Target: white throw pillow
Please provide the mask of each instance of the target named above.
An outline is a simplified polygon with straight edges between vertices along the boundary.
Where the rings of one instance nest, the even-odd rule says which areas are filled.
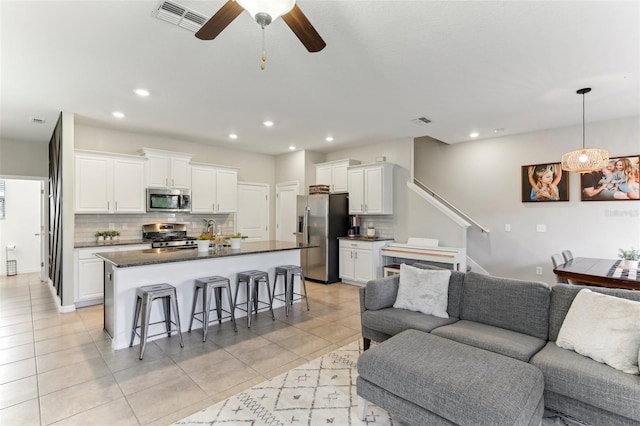
[[[583,289],[577,294],[572,303],[559,332],[556,344],[560,347],[571,350],[629,374],[639,374],[640,328],[640,302],[593,292],[587,289]]]
[[[400,272],[399,286],[394,308],[400,308],[432,315],[443,318],[449,318],[447,311],[449,279],[451,275],[451,271],[447,270],[430,270],[418,268],[401,263]]]

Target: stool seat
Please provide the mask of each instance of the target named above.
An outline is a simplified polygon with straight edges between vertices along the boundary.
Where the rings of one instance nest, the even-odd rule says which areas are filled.
[[[276,320],[273,311],[273,300],[270,287],[269,277],[268,272],[256,270],[249,270],[237,273],[235,294],[234,301],[234,308],[247,312],[247,325],[249,329],[251,326],[253,311],[256,315],[260,310],[270,309],[272,320]],[[259,300],[258,285],[261,283],[266,284],[268,298],[267,302]],[[238,291],[242,283],[245,283],[246,295],[246,302],[238,303]],[[260,309],[259,304],[266,305]],[[246,307],[242,306],[246,304]]]
[[[310,309],[307,295],[306,284],[303,272],[302,267],[297,265],[283,265],[275,267],[275,273],[273,293],[273,299],[285,302],[285,315],[288,317],[290,309],[294,301],[305,299],[308,312]],[[284,293],[276,294],[276,286],[279,277],[283,277],[284,281]],[[297,275],[300,281],[300,286],[303,291],[303,294],[294,292],[294,279]],[[295,296],[301,296],[296,299]]]
[[[203,323],[203,342],[205,342],[207,335],[209,322],[209,316],[211,309],[211,294],[215,289],[215,298],[218,323],[221,323],[223,319],[230,318],[234,329],[237,333],[237,329],[234,312],[234,304],[232,299],[230,281],[228,278],[220,276],[210,276],[196,279],[190,322],[188,331],[191,332],[194,319]],[[229,310],[222,309],[222,292],[223,288],[227,291]],[[196,312],[197,301],[200,290],[202,290],[202,312]],[[229,315],[222,317],[223,312]],[[202,315],[202,319],[198,318],[197,315]]]
[[[149,325],[164,323],[166,327],[166,332],[169,338],[172,333],[177,331],[180,339],[180,347],[184,347],[181,331],[176,288],[168,283],[161,283],[159,284],[147,285],[136,288],[136,300],[132,333],[129,347],[132,347],[136,335],[140,336],[140,350],[139,359],[142,361],[148,338],[156,336],[164,333],[149,335]],[[150,323],[152,301],[162,298],[164,306],[164,320]],[[175,321],[171,321],[171,311],[173,311]],[[136,333],[139,327],[140,333]],[[141,325],[138,325],[139,320]]]

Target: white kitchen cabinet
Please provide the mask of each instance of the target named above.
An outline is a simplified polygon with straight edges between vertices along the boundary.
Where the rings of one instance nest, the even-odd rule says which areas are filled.
[[[80,307],[103,303],[104,281],[104,261],[94,255],[95,253],[106,252],[147,249],[150,248],[150,244],[135,244],[133,245],[118,245],[75,249],[74,254],[75,267],[74,276],[75,285],[74,288],[75,293],[74,297],[76,307]]]
[[[323,185],[329,185],[331,193],[344,192],[348,192],[348,166],[360,164],[360,161],[349,159],[341,160],[316,164],[316,185],[325,184]]]
[[[145,178],[146,160],[135,156],[128,156],[87,151],[76,151],[75,160],[75,213],[145,213]]]
[[[191,155],[174,152],[149,149],[145,148],[139,151],[148,159],[146,182],[146,187],[163,188],[191,188],[191,178],[190,165]]]
[[[370,280],[382,277],[382,267],[380,251],[389,241],[369,241],[359,240],[339,239],[339,258],[340,262],[339,267],[340,278],[346,283],[361,285],[365,284]]]
[[[394,165],[389,163],[372,163],[374,164],[358,165],[349,167],[348,172],[349,213],[363,215],[380,215],[393,214],[393,169]]]
[[[238,174],[236,169],[196,163],[192,163],[191,170],[191,209],[192,213],[232,213],[237,211],[237,178]]]

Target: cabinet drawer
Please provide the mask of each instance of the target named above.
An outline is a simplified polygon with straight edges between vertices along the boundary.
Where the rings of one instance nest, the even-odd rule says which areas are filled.
[[[372,250],[373,248],[374,242],[364,241],[363,241],[340,240],[339,245],[340,248],[348,248],[357,249]]]

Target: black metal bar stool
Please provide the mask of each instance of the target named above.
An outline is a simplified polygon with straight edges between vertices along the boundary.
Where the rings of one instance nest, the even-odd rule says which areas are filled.
[[[283,265],[275,268],[275,273],[273,293],[273,299],[285,302],[285,313],[288,318],[290,307],[294,301],[305,299],[308,312],[310,310],[307,295],[305,279],[301,266],[291,265]],[[276,287],[279,277],[283,277],[284,281],[284,293],[276,294]],[[294,280],[297,275],[300,281],[300,286],[304,294],[294,292]],[[296,299],[295,296],[301,296]]]
[[[263,271],[255,270],[249,270],[237,274],[236,287],[234,301],[235,308],[247,312],[247,325],[250,329],[252,320],[252,314],[253,310],[257,314],[259,310],[266,310],[267,308],[271,311],[272,319],[275,320],[273,309],[273,304],[268,273]],[[259,296],[258,287],[260,283],[265,283],[268,295],[268,302],[260,301]],[[246,287],[246,301],[238,304],[238,293],[241,283],[244,283]],[[260,304],[268,306],[259,307]],[[246,303],[246,308],[242,305]]]
[[[234,306],[231,292],[230,279],[220,276],[212,276],[210,277],[200,278],[195,280],[195,287],[190,322],[188,331],[191,332],[194,319],[203,323],[203,342],[205,342],[207,336],[211,306],[211,297],[213,291],[215,298],[216,308],[218,323],[221,323],[223,319],[230,318],[235,332],[237,328],[234,313]],[[228,298],[229,310],[222,309],[222,290],[226,290]],[[196,312],[197,301],[200,290],[202,290],[202,312]],[[202,315],[202,319],[198,318],[197,315]],[[229,315],[222,316],[223,312]]]
[[[150,325],[165,323],[167,336],[171,337],[172,332],[177,332],[180,339],[180,347],[184,347],[181,331],[179,313],[177,302],[177,292],[175,287],[166,283],[157,284],[138,287],[136,290],[136,300],[131,339],[129,347],[132,347],[136,335],[140,336],[140,352],[139,359],[142,361],[148,337],[149,338],[165,333],[159,333],[152,335],[148,335]],[[162,299],[164,306],[164,320],[150,323],[152,302],[157,299]],[[174,317],[175,321],[171,321],[171,308],[173,308]],[[138,328],[140,328],[140,334],[136,333]],[[137,326],[140,318],[141,325]]]

